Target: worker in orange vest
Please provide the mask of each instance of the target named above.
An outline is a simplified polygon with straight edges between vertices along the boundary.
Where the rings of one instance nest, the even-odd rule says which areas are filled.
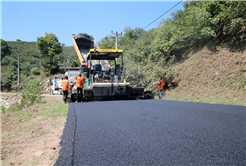
[[[83,62],[82,65],[82,66],[86,66],[88,69],[88,63]]]
[[[84,88],[84,82],[86,82],[84,78],[80,76],[82,75],[80,74],[73,79],[76,79],[77,80],[76,84],[77,90],[77,97],[76,95],[77,99],[77,102],[79,102],[79,94],[81,94],[81,102],[83,99],[83,93],[82,89]]]
[[[82,64],[83,70],[85,70],[87,74],[87,76],[86,74],[87,78],[89,78],[89,74],[88,69],[89,71],[88,64],[88,63],[83,62]],[[85,67],[87,68],[84,68]]]
[[[74,85],[74,84],[71,80],[70,84],[69,88],[70,86],[70,91],[72,91],[72,89]]]
[[[63,98],[64,103],[67,103],[67,99],[69,87],[69,83],[68,76],[65,76],[65,80],[62,80],[62,84]]]
[[[159,99],[162,99],[162,92],[164,84],[163,80],[161,78],[160,76],[159,81],[161,82],[155,84],[158,86],[159,95]]]

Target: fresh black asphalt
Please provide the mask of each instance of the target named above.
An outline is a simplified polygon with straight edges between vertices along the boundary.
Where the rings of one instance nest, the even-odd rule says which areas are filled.
[[[61,148],[59,157],[54,165],[156,165],[246,165],[246,106],[234,106],[211,104],[157,100],[131,100],[129,101],[109,101],[97,102],[69,103],[69,111],[67,120],[61,140]]]

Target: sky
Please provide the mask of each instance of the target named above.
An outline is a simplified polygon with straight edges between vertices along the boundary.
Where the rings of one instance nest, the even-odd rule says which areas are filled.
[[[64,43],[67,46],[73,46],[72,38],[72,34],[82,33],[86,33],[93,36],[97,43],[106,36],[111,35],[111,31],[115,32],[117,31],[124,34],[124,27],[139,28],[143,28],[177,4],[180,1],[123,1],[54,1],[50,2],[44,1],[9,1],[1,0],[1,39],[8,41],[15,41],[19,39],[23,41],[37,41],[37,37],[45,36],[45,33],[52,33],[56,35],[60,43]],[[180,10],[184,10],[183,2],[181,2],[169,12],[143,30],[147,31],[158,27],[160,21],[164,19],[171,18],[171,13]]]

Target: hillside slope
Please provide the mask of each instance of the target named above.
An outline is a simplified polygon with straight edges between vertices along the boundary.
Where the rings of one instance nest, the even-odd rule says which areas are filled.
[[[1,48],[6,48],[1,50],[1,91],[18,91],[24,87],[22,86],[28,82],[28,81],[36,78],[37,77],[42,77],[46,76],[43,69],[41,64],[42,56],[37,46],[37,42],[28,42],[17,39],[17,41],[5,41],[1,39]],[[75,67],[79,65],[74,47],[70,46],[63,46],[63,52],[55,56],[56,61],[57,65],[56,74],[63,74],[65,67]],[[20,72],[19,85],[17,85],[18,73],[18,53],[19,55],[20,68],[19,70]]]
[[[176,100],[185,101],[202,102],[209,103],[230,104],[235,105],[246,105],[246,96],[245,98],[246,90],[246,51],[240,52],[232,52],[227,48],[216,47],[216,50],[212,50],[207,46],[195,53],[189,55],[188,59],[181,63],[177,64],[174,68],[176,72],[176,82],[179,84],[175,87],[165,92],[164,99]]]

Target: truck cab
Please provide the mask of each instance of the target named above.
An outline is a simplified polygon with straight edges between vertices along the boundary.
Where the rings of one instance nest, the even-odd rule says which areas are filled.
[[[58,77],[56,75],[52,81],[52,94],[55,95],[62,95],[62,87],[61,83],[62,81],[62,77]]]

